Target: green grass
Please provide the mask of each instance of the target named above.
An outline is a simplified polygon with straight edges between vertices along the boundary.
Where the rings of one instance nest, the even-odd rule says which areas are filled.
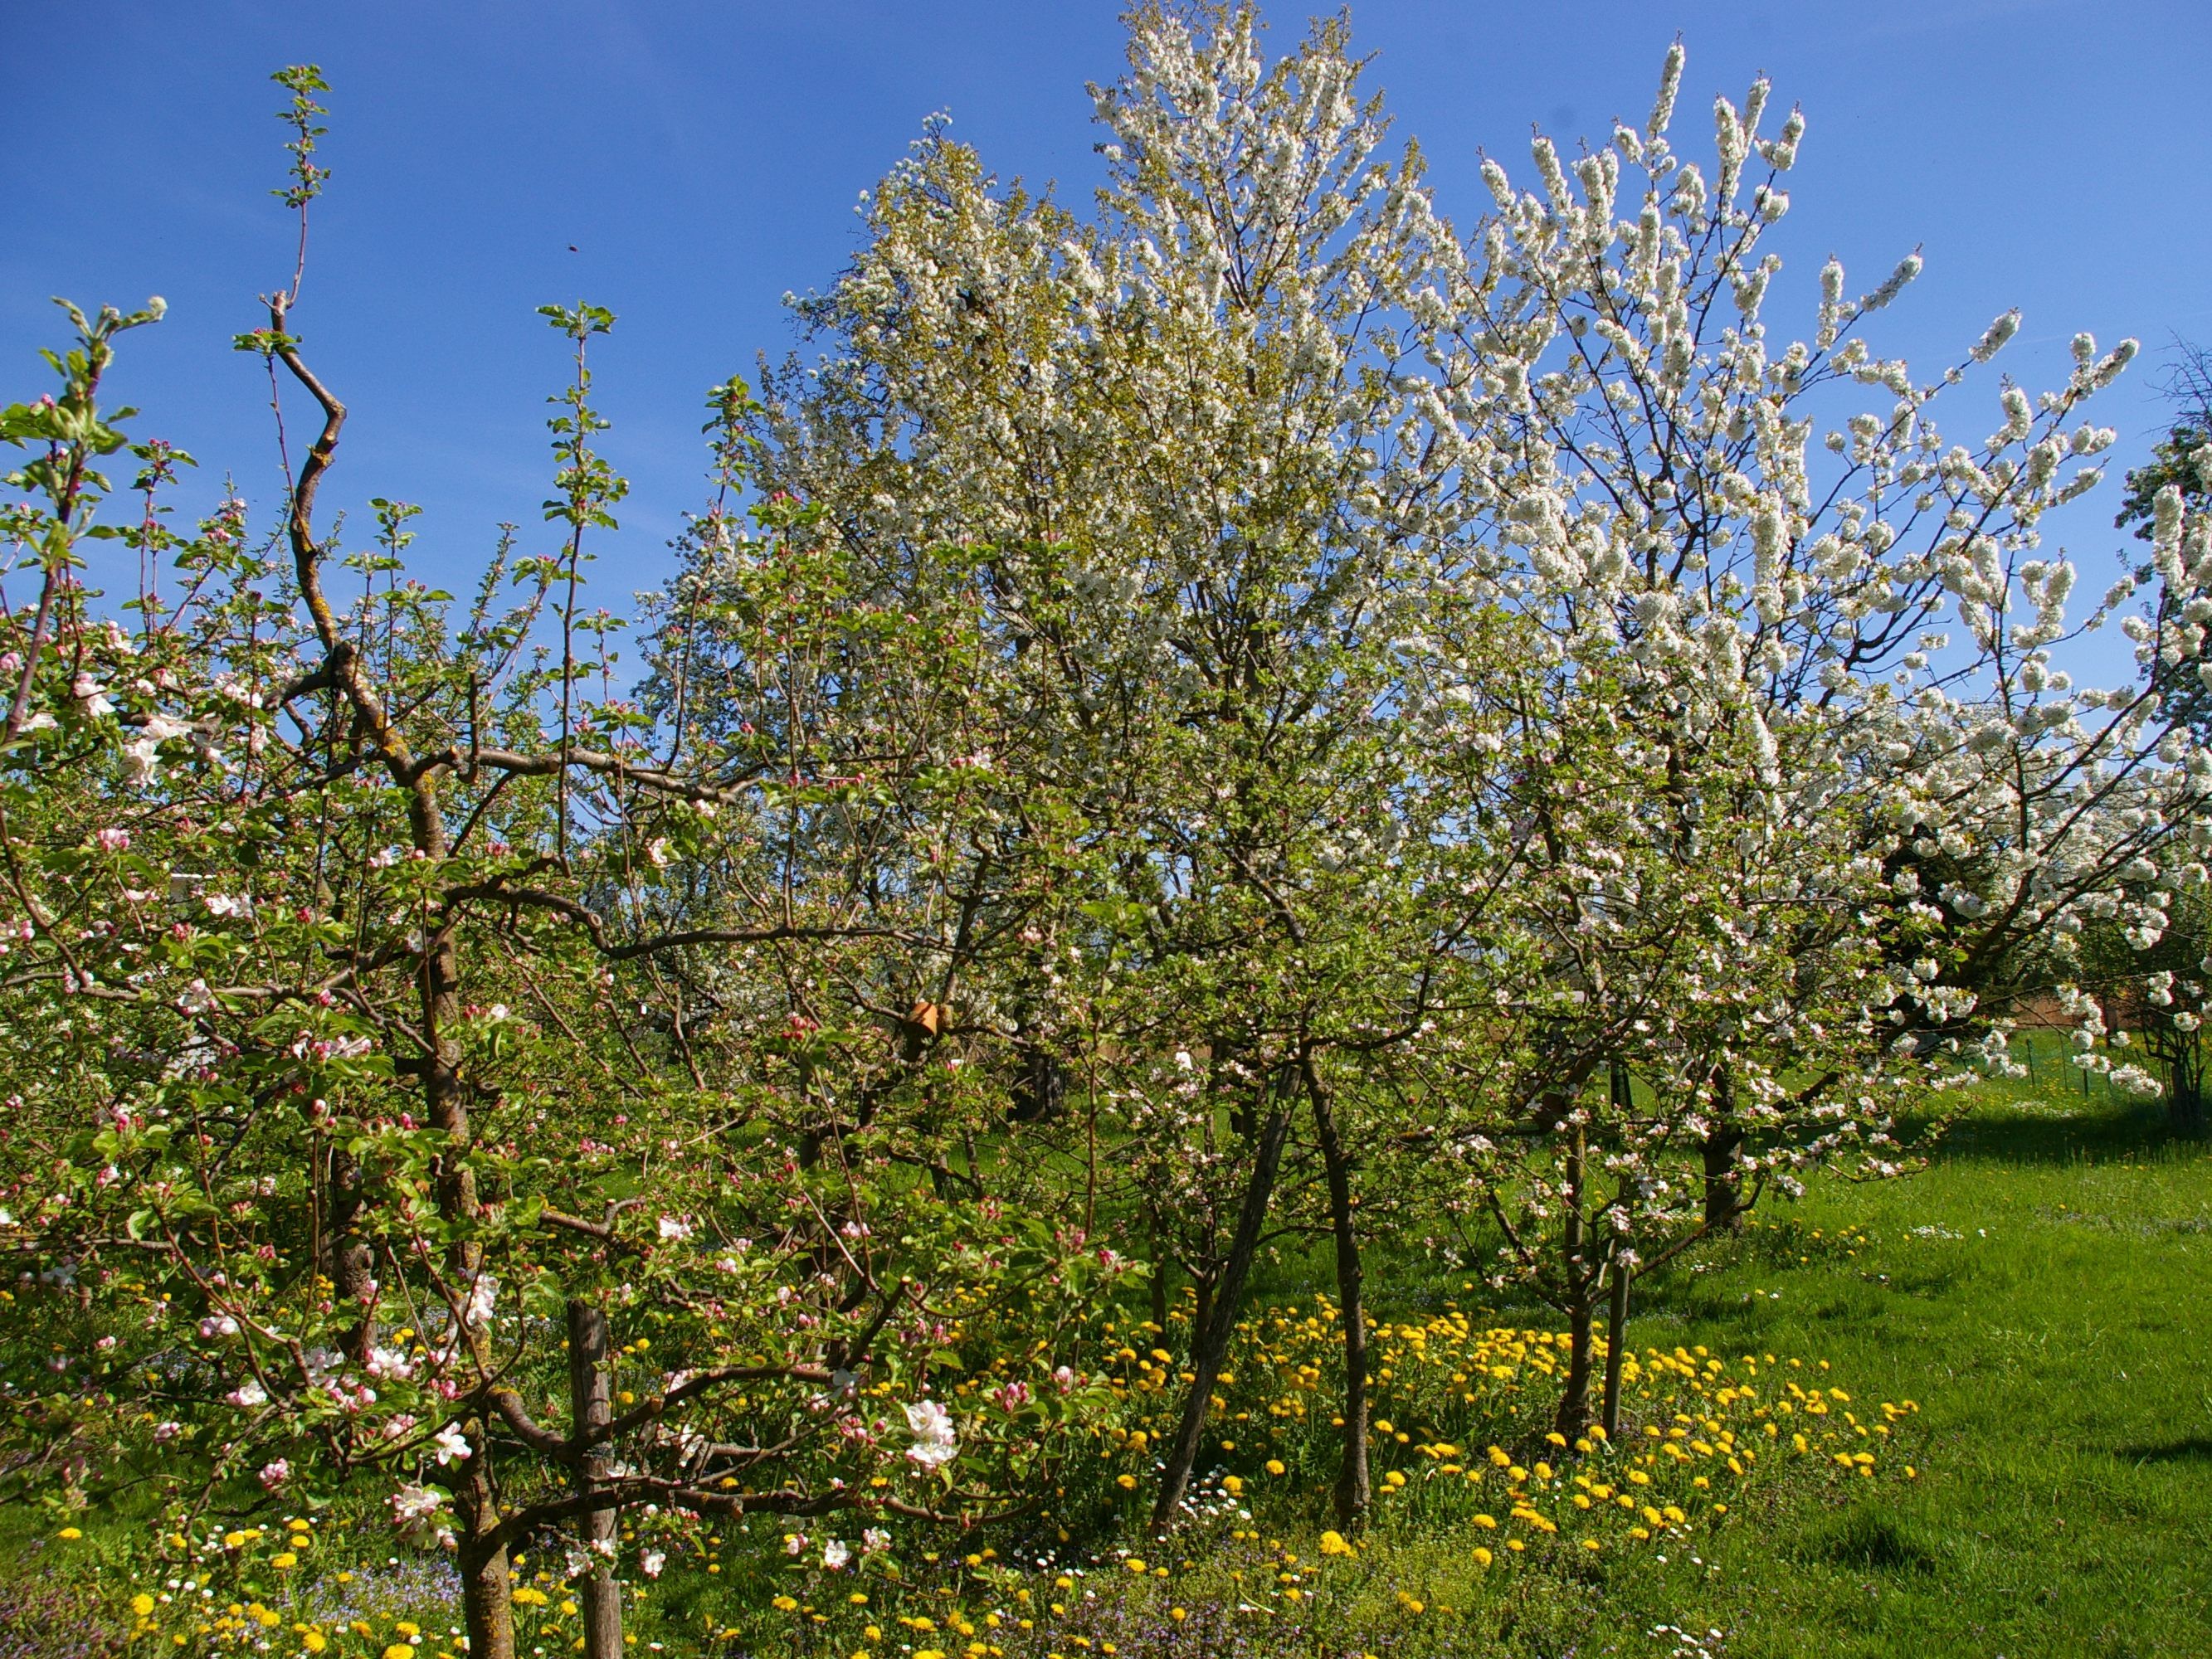
[[[1656,1285],[1631,1327],[1638,1346],[1704,1343],[1729,1354],[1793,1353],[1825,1358],[1859,1398],[1912,1399],[1923,1407],[1899,1450],[1919,1468],[1916,1481],[1884,1481],[1845,1506],[1786,1505],[1713,1533],[1698,1564],[1641,1562],[1612,1575],[1576,1646],[1580,1653],[1668,1651],[1650,1637],[1657,1624],[1723,1631],[1729,1659],[1788,1656],[2139,1659],[2212,1654],[2212,1364],[2205,1288],[2212,1267],[2212,1155],[2165,1140],[2157,1110],[2069,1097],[2041,1103],[2021,1092],[1984,1106],[1956,1127],[1925,1173],[1880,1185],[1826,1184],[1802,1202],[1767,1212],[1747,1238]]]
[[[2166,1140],[2156,1109],[2021,1089],[1991,1096],[1955,1127],[1924,1173],[1879,1185],[1821,1184],[1806,1200],[1764,1211],[1746,1237],[1673,1268],[1641,1295],[1630,1334],[1638,1348],[1704,1345],[1725,1356],[1779,1354],[1826,1360],[1856,1400],[1918,1402],[1873,1481],[1778,1480],[1751,1490],[1726,1522],[1668,1547],[1582,1560],[1564,1550],[1477,1573],[1468,1559],[1480,1535],[1450,1511],[1384,1504],[1359,1560],[1332,1567],[1334,1614],[1289,1644],[1237,1650],[1308,1655],[1323,1626],[1390,1659],[1480,1652],[1554,1658],[1705,1653],[1736,1659],[2137,1657],[2211,1655],[2212,1323],[2203,1291],[2212,1266],[2212,1151]],[[1213,1651],[1212,1630],[1268,1640],[1235,1606],[1232,1568],[1272,1576],[1256,1542],[1200,1563],[1158,1594],[1220,1607],[1158,1652]],[[1284,1493],[1260,1524],[1309,1558],[1322,1518]],[[1279,1267],[1255,1296],[1273,1302],[1331,1288],[1324,1260]],[[684,1652],[687,1628],[673,1595],[638,1625]],[[50,1517],[0,1516],[0,1557],[50,1530]],[[1377,1261],[1376,1282],[1420,1289],[1425,1266]],[[1550,1326],[1551,1318],[1524,1307],[1477,1313],[1478,1322]],[[1455,1275],[1430,1290],[1468,1304]],[[1152,1590],[1115,1582],[1109,1602]],[[1694,1648],[1659,1626],[1701,1633]]]
[[[1916,1176],[1881,1183],[1822,1182],[1803,1201],[1766,1207],[1746,1236],[1676,1267],[1644,1291],[1630,1333],[1637,1348],[1705,1345],[1718,1354],[1823,1358],[1857,1401],[1917,1401],[1875,1482],[1776,1483],[1691,1544],[1580,1561],[1569,1553],[1522,1561],[1512,1584],[1468,1570],[1466,1553],[1485,1537],[1442,1515],[1425,1526],[1382,1505],[1358,1569],[1346,1568],[1337,1631],[1393,1659],[1476,1652],[1530,1656],[1716,1653],[1729,1659],[1997,1659],[2212,1656],[2212,1149],[2169,1139],[2160,1108],[2056,1086],[2046,1066],[2040,1088],[1989,1089]],[[1334,1288],[1323,1255],[1279,1266],[1255,1291],[1257,1300],[1295,1299]],[[1378,1283],[1415,1286],[1415,1264],[1391,1258],[1374,1262]],[[1305,1549],[1321,1520],[1295,1528],[1279,1512],[1262,1522]],[[1552,1316],[1525,1306],[1497,1310],[1498,1323],[1552,1326]],[[1425,1299],[1467,1302],[1455,1274],[1435,1279]],[[1401,1588],[1426,1601],[1419,1615],[1390,1607]],[[1408,1298],[1378,1299],[1377,1317],[1413,1312]]]
[[[1850,1511],[1786,1519],[1780,1531],[1735,1529],[1716,1540],[1722,1575],[1704,1601],[1736,1656],[1806,1654],[1812,1630],[1824,1655],[2181,1656],[2212,1653],[2212,1595],[2203,1569],[2212,1548],[2212,1373],[2204,1289],[2212,1263],[2212,1161],[2201,1148],[2163,1145],[2155,1113],[2112,1107],[2075,1118],[2027,1102],[1985,1108],[1957,1127],[1931,1170],[1883,1187],[1830,1187],[1790,1211],[1784,1231],[1762,1231],[1728,1264],[1681,1278],[1636,1327],[1640,1342],[1687,1336],[1735,1351],[1783,1347],[1823,1355],[1862,1392],[1919,1401],[1920,1480]],[[1786,1237],[1854,1226],[1873,1237],[1856,1255],[1777,1249]]]

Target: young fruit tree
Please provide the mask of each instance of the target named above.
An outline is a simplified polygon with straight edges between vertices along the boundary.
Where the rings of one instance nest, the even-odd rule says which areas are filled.
[[[989,754],[1014,835],[988,849],[1000,914],[1050,944],[1054,994],[1036,998],[1034,956],[1006,957],[1007,1003],[1069,1006],[1070,981],[1109,973],[1118,989],[1084,1000],[1095,1073],[1089,1097],[1143,1177],[1145,1224],[1130,1247],[1176,1261],[1201,1290],[1182,1426],[1167,1449],[1155,1518],[1172,1518],[1206,1436],[1207,1406],[1285,1165],[1310,1150],[1336,1256],[1346,1357],[1344,1515],[1366,1504],[1364,1341],[1354,1167],[1340,1090],[1406,1012],[1400,988],[1438,947],[1401,851],[1429,834],[1430,793],[1400,716],[1398,646],[1414,629],[1433,544],[1462,527],[1467,477],[1408,378],[1435,330],[1422,321],[1450,234],[1429,205],[1415,149],[1386,160],[1379,109],[1361,98],[1342,21],[1320,24],[1287,58],[1266,61],[1252,9],[1145,7],[1133,13],[1128,75],[1096,95],[1109,176],[1090,218],[992,181],[975,155],[933,131],[866,202],[868,240],[838,285],[801,307],[824,360],[771,379],[757,427],[763,482],[805,502],[888,592],[920,594],[945,546],[965,549],[994,645],[981,663],[999,720]]]
[[[316,511],[347,417],[295,330],[304,259],[240,344],[312,406],[313,437],[287,465],[283,527],[258,550],[234,500],[187,535],[169,526],[160,494],[189,458],[141,443],[137,524],[100,521],[125,415],[96,403],[119,333],[160,313],[82,315],[55,396],[6,409],[0,433],[27,452],[8,528],[41,576],[37,604],[6,616],[13,688],[1,793],[9,947],[0,988],[26,1061],[7,1139],[1,1245],[20,1269],[17,1312],[55,1319],[62,1380],[12,1427],[56,1449],[15,1476],[68,1505],[148,1482],[166,1504],[168,1547],[187,1549],[202,1516],[381,1496],[403,1539],[456,1554],[472,1655],[514,1652],[511,1553],[565,1535],[594,1654],[621,1652],[617,1516],[639,1506],[959,1526],[1025,1500],[1103,1393],[1071,1367],[1076,1317],[1112,1279],[1112,1267],[1040,1220],[939,1200],[907,1170],[942,1158],[924,1091],[802,1155],[819,1066],[838,1058],[792,1006],[787,953],[850,942],[869,871],[821,851],[870,736],[842,728],[839,690],[853,670],[917,678],[943,642],[841,608],[833,574],[793,562],[774,579],[777,651],[752,684],[755,720],[778,741],[684,744],[622,696],[614,618],[583,607],[584,569],[626,486],[599,454],[586,349],[614,320],[592,306],[545,308],[574,362],[550,422],[556,468],[544,554],[510,529],[468,611],[404,573],[410,507],[378,500],[376,546],[346,556]],[[287,70],[301,243],[321,180],[317,73]],[[139,597],[113,608],[96,587],[98,548],[118,539],[139,556]],[[714,427],[725,486],[735,447],[722,396]],[[650,648],[681,654],[680,623]]]

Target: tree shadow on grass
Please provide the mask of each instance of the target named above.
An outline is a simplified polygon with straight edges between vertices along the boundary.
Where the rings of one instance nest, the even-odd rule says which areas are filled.
[[[2160,1444],[2129,1446],[2116,1449],[2115,1455],[2131,1463],[2212,1462],[2212,1437],[2191,1436]]]
[[[1925,1531],[1881,1505],[1862,1504],[1814,1524],[1790,1551],[1802,1559],[1824,1561],[1849,1569],[1896,1573],[1932,1573],[1942,1563],[1942,1546]]]
[[[1953,1126],[1929,1151],[1936,1164],[1980,1162],[2051,1165],[2120,1162],[2180,1150],[2203,1150],[2203,1141],[2174,1136],[2160,1104],[2149,1103],[2138,1106],[2103,1105],[2072,1115],[2046,1108],[1984,1107]],[[1924,1130],[1924,1125],[1907,1124],[1899,1138],[1911,1146]]]

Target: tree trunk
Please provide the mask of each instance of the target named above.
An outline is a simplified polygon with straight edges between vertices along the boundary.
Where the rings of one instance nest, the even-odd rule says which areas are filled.
[[[1608,1264],[1608,1298],[1607,1342],[1600,1423],[1605,1436],[1609,1441],[1618,1437],[1623,1361],[1626,1356],[1626,1328],[1633,1268],[1621,1258],[1629,1249],[1629,1236],[1617,1224],[1613,1227],[1612,1253]],[[1612,1063],[1610,1084],[1613,1103],[1625,1116],[1633,1114],[1632,1078],[1626,1064],[1617,1059]],[[1616,1195],[1615,1212],[1632,1220],[1641,1192],[1633,1182],[1627,1182]]]
[[[1164,1241],[1164,1231],[1155,1218],[1152,1229],[1153,1249],[1150,1284],[1151,1319],[1163,1340],[1166,1334],[1170,1306],[1169,1260]],[[1197,1334],[1194,1328],[1194,1341]]]
[[[476,1449],[457,1488],[459,1538],[458,1549],[469,1659],[515,1659],[508,1551],[504,1542],[495,1541],[499,1519],[487,1468],[489,1436],[475,1435]]]
[[[1040,1122],[1054,1121],[1063,1114],[1066,1093],[1066,1072],[1057,1056],[1041,1045],[1024,1040],[1017,1049],[1018,1061],[1009,1096],[1008,1117],[1017,1122]]]
[[[1732,1121],[1734,1106],[1732,1074],[1724,1066],[1717,1071],[1715,1078],[1716,1109],[1720,1120],[1702,1143],[1705,1188],[1705,1229],[1709,1234],[1732,1233],[1741,1230],[1742,1220],[1741,1173],[1735,1159],[1743,1145],[1743,1134]]]
[[[1248,1089],[1229,1079],[1241,1079],[1243,1071],[1240,1062],[1245,1050],[1231,1038],[1218,1036],[1209,1040],[1207,1083],[1209,1097],[1229,1092],[1228,1121],[1231,1134],[1241,1139],[1252,1139],[1258,1126]]]
[[[353,1322],[340,1343],[354,1364],[365,1365],[376,1338],[370,1248],[361,1234],[360,1219],[365,1201],[363,1173],[359,1160],[334,1138],[330,1152],[330,1272],[337,1301],[349,1311]]]
[[[1586,1145],[1583,1129],[1576,1127],[1568,1153],[1564,1237],[1562,1241],[1564,1303],[1570,1323],[1570,1364],[1565,1391],[1555,1417],[1554,1430],[1571,1441],[1586,1433],[1590,1419],[1589,1393],[1592,1353],[1593,1308],[1590,1293],[1597,1277],[1586,1267],[1583,1195]]]
[[[1601,1425],[1607,1440],[1616,1440],[1619,1435],[1622,1367],[1626,1354],[1626,1328],[1629,1307],[1632,1271],[1617,1258],[1611,1263],[1607,1326],[1607,1348],[1605,1364]]]
[[[1270,1205],[1290,1121],[1287,1105],[1278,1098],[1261,1127],[1232,1246],[1215,1287],[1208,1319],[1193,1338],[1192,1376],[1153,1510],[1152,1526],[1164,1531],[1176,1517],[1197,1457],[1210,1400],[1231,1338],[1246,1280]]]
[[[1703,1144],[1705,1185],[1705,1229],[1711,1234],[1739,1232],[1742,1224],[1741,1174],[1735,1159],[1743,1143],[1740,1133],[1716,1130]]]
[[[2172,1045],[2169,1066],[2167,1106],[2170,1130],[2176,1134],[2192,1137],[2202,1133],[2205,1125],[2202,1055],[2195,1033],[2181,1034]]]
[[[435,1166],[439,1216],[459,1235],[447,1252],[448,1270],[471,1304],[483,1264],[483,1246],[471,1236],[481,1209],[471,1154],[473,1140],[460,1039],[460,963],[450,930],[433,935],[421,957],[420,1002],[426,1051],[418,1066],[428,1122],[446,1137]],[[455,1491],[465,1617],[470,1640],[470,1659],[514,1659],[508,1549],[498,1534],[501,1516],[489,1468],[491,1437],[481,1423],[471,1426],[471,1453]],[[411,804],[416,845],[433,860],[445,857],[445,830],[434,799],[419,792]],[[477,1373],[489,1376],[496,1369],[487,1318],[476,1322],[465,1316],[456,1336],[468,1346]]]
[[[617,1510],[609,1506],[590,1509],[580,1517],[578,1530],[592,1561],[584,1581],[582,1632],[587,1659],[618,1659],[623,1653],[620,1586],[612,1569],[617,1528]],[[604,1429],[611,1419],[610,1382],[606,1367],[609,1339],[607,1318],[601,1307],[579,1299],[567,1304],[572,1437]],[[605,1477],[609,1449],[603,1442],[580,1456],[574,1475],[579,1497],[591,1498]]]
[[[1370,1503],[1367,1334],[1364,1327],[1361,1261],[1352,1203],[1349,1168],[1334,1120],[1330,1101],[1310,1054],[1301,1061],[1317,1137],[1323,1158],[1334,1242],[1344,1347],[1343,1421],[1340,1468],[1334,1495],[1338,1524],[1348,1529],[1359,1523]]]

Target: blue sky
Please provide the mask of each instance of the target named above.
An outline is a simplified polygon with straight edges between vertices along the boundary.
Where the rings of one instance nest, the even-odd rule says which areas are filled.
[[[602,544],[599,599],[615,606],[665,570],[665,539],[700,494],[702,397],[706,386],[793,343],[781,296],[827,283],[854,244],[854,205],[936,109],[1002,173],[1086,192],[1097,169],[1085,82],[1119,72],[1121,33],[1112,0],[576,4],[574,0],[156,4],[0,3],[0,133],[15,161],[0,259],[0,398],[44,389],[33,349],[62,337],[46,295],[129,304],[164,294],[169,320],[131,339],[112,388],[204,463],[197,507],[227,469],[264,514],[276,484],[264,380],[228,343],[289,269],[273,68],[312,59],[331,78],[330,166],[298,330],[354,416],[325,500],[351,507],[357,542],[374,494],[420,501],[424,565],[445,580],[465,580],[505,518],[546,541],[544,404],[563,366],[536,305],[586,297],[621,317],[597,357],[611,457],[635,481],[621,533]],[[1364,0],[1352,20],[1402,135],[1421,139],[1444,210],[1468,224],[1481,209],[1477,155],[1486,148],[1525,177],[1531,123],[1568,140],[1646,112],[1662,52],[1679,31],[1690,50],[1678,137],[1703,152],[1712,94],[1736,96],[1761,69],[1809,120],[1782,247],[1794,260],[1770,319],[1794,330],[1830,251],[1869,287],[1917,245],[1929,270],[1872,336],[1929,374],[2014,304],[2027,326],[2002,364],[2033,387],[2057,379],[2074,331],[2141,337],[2149,355],[2108,402],[2128,461],[2160,430],[2159,355],[2173,334],[2212,340],[2212,131],[2202,103],[2212,9],[2201,0],[1870,0],[1854,5],[1608,0],[1572,7],[1486,0]],[[2057,529],[2098,586],[2110,565],[2112,502],[2094,498]],[[1974,440],[1996,424],[1994,385],[1966,390],[1948,425]],[[1273,36],[1287,46],[1305,13],[1274,8]]]

